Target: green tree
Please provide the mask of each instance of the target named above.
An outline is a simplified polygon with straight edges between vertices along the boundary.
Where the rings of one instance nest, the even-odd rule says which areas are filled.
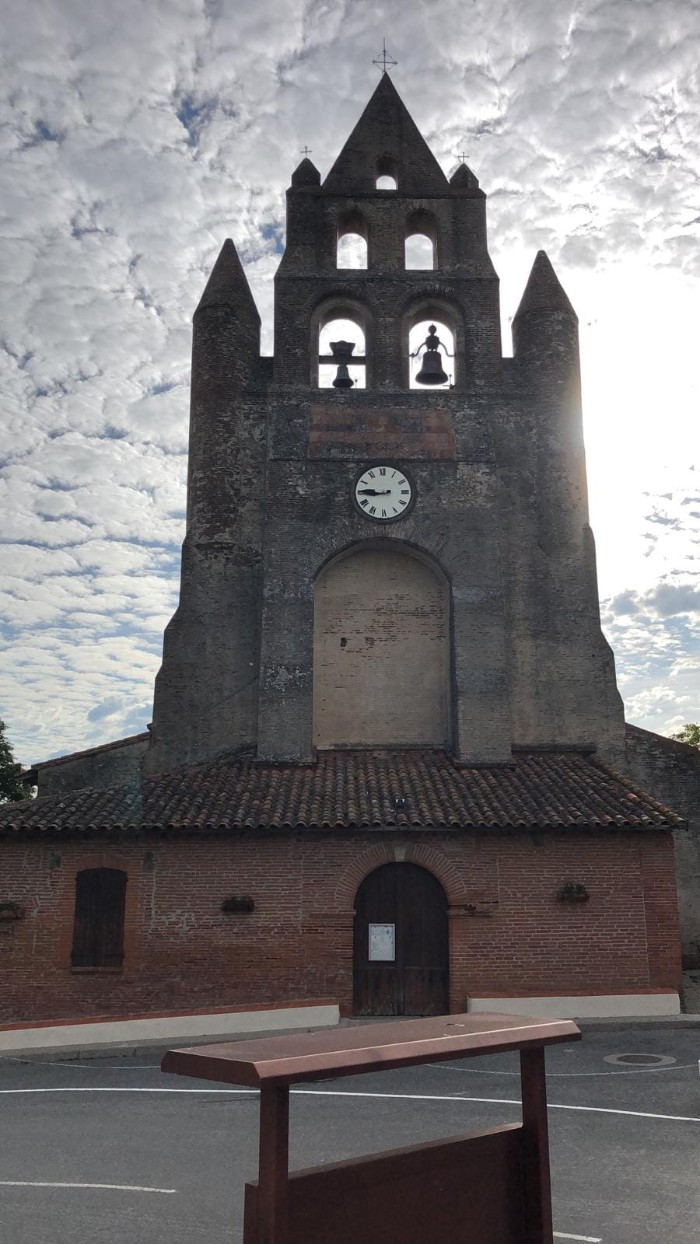
[[[28,792],[19,779],[22,771],[22,766],[14,760],[12,748],[5,735],[6,725],[0,718],[0,803],[8,801],[18,801],[27,798]]]
[[[680,731],[670,736],[674,739],[700,748],[700,725],[695,723],[686,723]]]

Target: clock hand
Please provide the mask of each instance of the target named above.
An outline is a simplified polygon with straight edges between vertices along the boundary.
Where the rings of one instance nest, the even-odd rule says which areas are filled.
[[[357,489],[358,495],[377,496],[383,496],[390,495],[391,489],[384,490],[380,490],[369,488]]]

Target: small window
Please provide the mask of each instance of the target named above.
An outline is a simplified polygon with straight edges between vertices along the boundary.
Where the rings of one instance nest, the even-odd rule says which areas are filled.
[[[410,213],[406,221],[405,244],[405,266],[407,270],[434,270],[438,265],[438,225],[434,215],[423,208]]]
[[[366,239],[358,233],[346,232],[338,239],[336,264],[338,269],[367,269],[368,263],[368,251]]]
[[[397,191],[398,187],[398,170],[397,161],[390,155],[384,155],[376,162],[376,178],[375,183],[376,189]]]
[[[421,233],[413,233],[406,238],[405,247],[405,266],[407,270],[431,270],[435,269],[434,254],[434,245],[431,238]]]
[[[127,874],[121,870],[106,868],[82,870],[77,876],[73,944],[71,960],[72,967],[101,967],[120,968],[123,963],[124,921]]]

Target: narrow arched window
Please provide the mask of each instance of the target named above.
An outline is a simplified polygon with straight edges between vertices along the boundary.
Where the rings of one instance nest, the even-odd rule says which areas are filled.
[[[423,209],[411,213],[406,221],[405,244],[405,266],[407,270],[432,270],[438,267],[438,228],[436,219],[433,214]]]
[[[410,270],[431,270],[435,269],[434,250],[434,245],[431,238],[421,233],[414,233],[407,237],[405,243],[405,269]]]
[[[366,239],[358,233],[352,232],[346,232],[338,239],[336,264],[338,269],[366,269],[368,265],[368,251]]]
[[[76,879],[75,914],[71,964],[75,967],[102,967],[119,968],[123,965],[124,922],[127,875],[123,870],[107,868],[93,868],[79,872]]]

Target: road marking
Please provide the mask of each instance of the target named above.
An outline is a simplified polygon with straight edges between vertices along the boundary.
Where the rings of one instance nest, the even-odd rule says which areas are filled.
[[[0,1089],[0,1095],[21,1095],[55,1093],[120,1093],[129,1094],[146,1093],[157,1094],[166,1093],[186,1095],[257,1095],[258,1089],[202,1089],[176,1088],[73,1086],[69,1087],[12,1089]],[[423,1094],[377,1093],[341,1090],[291,1089],[291,1094],[334,1097],[371,1098],[412,1101],[461,1102],[485,1104],[522,1106],[521,1099],[496,1099],[467,1096],[459,1094],[449,1095]],[[700,1116],[683,1116],[579,1105],[548,1103],[548,1109],[556,1110],[598,1113],[648,1119],[694,1123],[700,1124]]]
[[[124,1185],[101,1183],[52,1182],[44,1181],[18,1181],[0,1180],[0,1187],[30,1187],[53,1188],[82,1189],[96,1189],[115,1190],[133,1192],[172,1194],[178,1190],[170,1188],[159,1188],[146,1186]]]
[[[602,1240],[601,1237],[593,1237],[554,1231],[553,1234],[555,1238],[563,1239],[582,1242],[582,1244],[602,1244]]]
[[[69,1063],[46,1061],[42,1061],[40,1065],[59,1067],[69,1070],[76,1070],[85,1071],[89,1070],[89,1067],[76,1061]]]
[[[647,1074],[659,1071],[667,1071],[694,1068],[696,1063],[687,1064],[663,1065],[622,1069],[614,1071],[578,1072],[551,1072],[547,1070],[547,1079],[558,1078],[572,1078]],[[450,1064],[432,1064],[435,1068],[453,1072],[473,1074],[507,1076],[519,1078],[520,1074],[519,1070],[512,1071],[465,1067],[457,1067]],[[612,1061],[606,1057],[606,1061]]]
[[[448,1096],[357,1092],[302,1089],[292,1089],[291,1092],[295,1094],[357,1097],[395,1098],[402,1100],[411,1100],[463,1102],[485,1104],[504,1104],[521,1106],[521,1099],[494,1099],[457,1095]],[[700,1117],[668,1115],[611,1108],[548,1103],[548,1110],[565,1110],[609,1114],[670,1121],[700,1123]]]
[[[237,1094],[242,1093],[257,1094],[258,1089],[205,1089],[145,1087],[99,1086],[63,1086],[59,1087],[24,1088],[18,1089],[0,1089],[0,1095],[38,1094],[55,1093],[139,1093],[224,1094]]]

